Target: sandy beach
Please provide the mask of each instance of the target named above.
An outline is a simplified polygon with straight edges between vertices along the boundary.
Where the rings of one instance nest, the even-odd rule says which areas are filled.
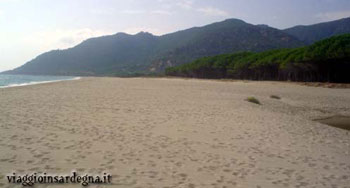
[[[281,187],[350,188],[350,131],[329,126],[312,120],[333,116],[350,116],[350,89],[337,89],[301,86],[301,85],[276,82],[213,81],[209,80],[154,78],[83,78],[79,80],[0,89],[0,187],[22,187],[7,182],[6,175],[14,171],[18,173],[45,172],[55,174],[69,174],[73,169],[80,173],[100,174],[108,171],[113,177],[111,185],[89,185],[89,187],[130,187],[135,188],[196,187],[200,188],[213,187],[229,187],[268,188]],[[49,185],[36,184],[35,187],[81,187],[81,184]],[[246,102],[246,97],[256,97],[262,105]],[[271,99],[270,95],[278,95],[281,99]]]

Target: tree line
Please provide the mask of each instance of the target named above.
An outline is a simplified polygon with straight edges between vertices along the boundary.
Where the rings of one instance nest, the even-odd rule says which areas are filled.
[[[231,54],[226,54],[201,58],[189,63],[174,67],[167,68],[164,73],[169,76],[174,76],[198,78],[223,79],[224,78],[239,79],[262,80],[282,80],[313,82],[341,82],[343,83],[350,82],[350,34],[346,34],[333,37],[317,42],[312,45],[304,47],[289,49],[281,49],[273,50],[257,53],[247,52],[243,52]]]

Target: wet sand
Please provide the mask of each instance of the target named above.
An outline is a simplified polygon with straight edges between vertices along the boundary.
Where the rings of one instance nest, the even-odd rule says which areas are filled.
[[[293,84],[274,82],[225,82],[206,80],[152,78],[84,78],[79,80],[12,88],[0,89],[0,187],[13,187],[13,183],[8,185],[5,175],[14,171],[18,173],[45,172],[55,174],[68,174],[75,168],[79,174],[108,172],[113,175],[112,185],[88,185],[92,187],[239,187],[266,188],[281,187],[350,187],[350,136],[349,131],[329,126],[312,120],[333,116],[350,116],[350,89],[335,89],[315,87],[309,87]],[[36,185],[36,187],[81,187],[81,184],[66,184],[62,186],[54,185]],[[255,97],[262,103],[259,105],[245,101],[246,97]],[[280,96],[279,100],[270,98],[271,95]]]
[[[347,130],[350,130],[350,117],[342,116],[331,116],[333,117],[329,117],[321,119],[317,119],[314,121],[317,121],[321,123],[325,124],[339,128]]]

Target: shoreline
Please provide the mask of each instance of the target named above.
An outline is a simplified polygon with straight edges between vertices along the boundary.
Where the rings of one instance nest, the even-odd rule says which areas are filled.
[[[66,81],[70,81],[79,80],[83,77],[73,77],[75,78],[67,79],[58,80],[42,81],[33,81],[25,83],[17,84],[12,84],[5,86],[0,86],[0,89],[11,88],[15,87],[19,87],[35,85],[51,83]]]
[[[303,82],[289,81],[267,80],[253,80],[231,79],[218,79],[196,78],[185,77],[167,76],[141,76],[129,77],[107,76],[89,76],[85,78],[110,78],[131,79],[139,78],[152,79],[170,79],[191,80],[216,81],[219,82],[235,82],[252,83],[256,82],[267,83],[274,83],[291,84],[310,87],[328,88],[331,89],[350,89],[350,83],[343,83],[321,82]],[[58,80],[49,81],[37,82],[20,84],[16,84],[8,86],[0,86],[0,89],[4,88],[19,87],[24,86],[41,84],[57,82],[65,81],[78,80],[84,77],[81,76],[76,76],[72,79]],[[37,76],[35,75],[29,75],[32,76]],[[51,75],[47,75],[45,76],[49,76]]]

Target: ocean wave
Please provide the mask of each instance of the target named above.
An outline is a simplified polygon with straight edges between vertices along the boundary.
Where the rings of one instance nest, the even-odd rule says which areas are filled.
[[[15,84],[11,84],[4,86],[0,86],[0,89],[5,88],[18,87],[22,86],[35,85],[40,84],[51,83],[64,81],[77,80],[81,79],[81,77],[73,77],[75,78],[67,79],[54,80],[44,81],[32,81],[24,83]]]

